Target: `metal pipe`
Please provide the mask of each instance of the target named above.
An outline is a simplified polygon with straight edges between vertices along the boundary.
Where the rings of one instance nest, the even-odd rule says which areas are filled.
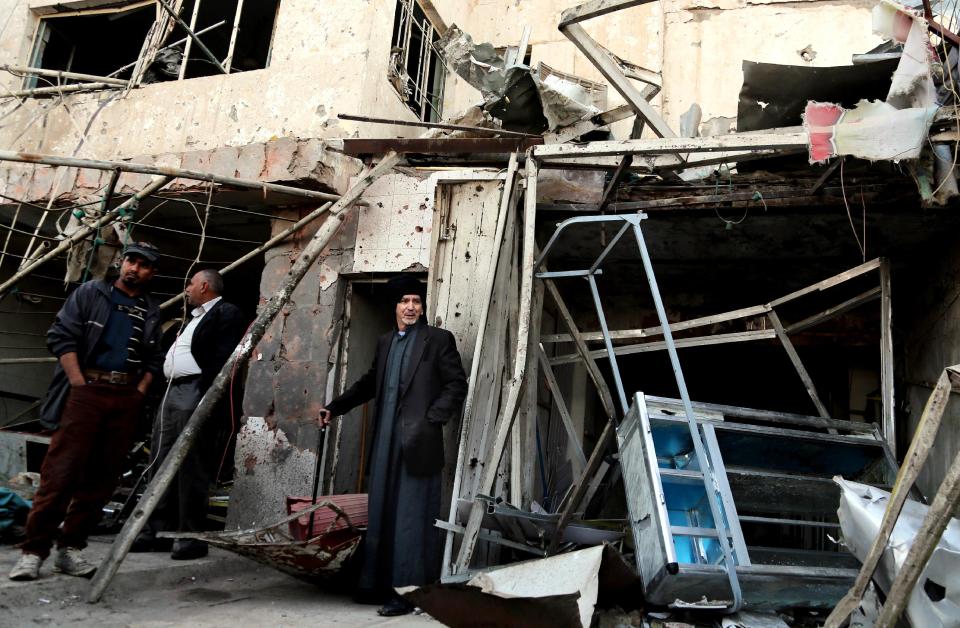
[[[112,223],[120,216],[120,212],[131,206],[170,183],[174,177],[168,176],[161,176],[155,178],[141,191],[99,218],[91,225],[82,227],[61,242],[41,257],[24,266],[0,286],[0,297],[4,296],[10,288],[48,261],[67,251],[75,244],[101,228]]]
[[[153,479],[144,491],[140,501],[111,546],[110,551],[97,571],[87,597],[88,602],[95,603],[99,601],[139,533],[171,483],[203,426],[228,388],[234,369],[245,364],[270,325],[290,299],[296,287],[336,233],[348,214],[348,209],[379,176],[392,169],[400,160],[398,153],[390,152],[369,172],[358,181],[330,210],[330,215],[297,258],[281,286],[264,306],[193,412]]]
[[[41,363],[52,363],[57,361],[57,358],[53,357],[43,357],[41,358],[0,358],[0,365],[32,364]]]
[[[0,150],[0,161],[8,161],[56,166],[61,166],[107,170],[119,169],[125,172],[164,176],[217,183],[242,188],[269,191],[325,201],[337,201],[340,197],[333,194],[303,189],[290,186],[225,176],[165,166],[161,166],[119,161],[85,159],[42,154]],[[365,207],[367,202],[360,200],[357,204]]]
[[[183,55],[181,59],[181,66],[178,75],[178,80],[184,80],[192,45],[193,39],[190,37],[186,37],[185,40],[186,41]],[[201,3],[201,0],[195,0],[191,17],[190,27],[191,31],[195,29]],[[225,19],[220,23],[226,23]]]
[[[331,207],[332,203],[326,203],[259,246],[229,264],[218,271],[221,275],[225,274],[261,253],[271,248],[324,213]],[[179,302],[185,293],[181,292],[161,304],[160,309],[163,310]]]
[[[128,81],[113,78],[87,74],[22,66],[4,64],[0,64],[0,70],[16,73],[35,75],[61,79],[71,79],[111,84],[126,87],[128,86]]]
[[[713,464],[702,441],[670,328],[649,255],[639,223],[634,223],[634,232],[657,315],[660,321],[670,360],[685,412],[695,452],[700,465],[705,489],[715,526],[720,532],[719,539],[733,599],[729,610],[736,613],[743,605],[742,594],[732,550],[723,511],[718,500],[718,491],[713,469]]]
[[[236,41],[239,31],[239,27],[244,0],[237,0],[235,17],[228,48],[227,56],[225,62],[225,67],[226,73],[230,74],[234,54]]]
[[[624,415],[629,411],[629,406],[623,385],[615,352],[614,351],[596,282],[594,275],[591,275],[587,277],[603,335],[607,353],[611,366],[618,395]]]
[[[10,92],[8,95],[16,97],[26,97],[42,95],[47,95],[76,92],[89,90],[112,89],[118,88],[116,84],[102,82],[82,83],[59,86],[35,88]]]
[[[227,73],[219,61],[188,25],[180,18],[178,14],[167,5],[165,0],[157,0],[157,2],[184,30],[188,36],[192,38],[200,49],[209,60],[219,69],[221,73]]]
[[[452,124],[417,121],[410,121],[371,117],[348,114],[338,114],[338,118],[343,120],[385,124],[399,126],[408,126],[474,132],[479,132],[495,134],[504,136],[534,138],[541,136],[526,133],[502,129]]]

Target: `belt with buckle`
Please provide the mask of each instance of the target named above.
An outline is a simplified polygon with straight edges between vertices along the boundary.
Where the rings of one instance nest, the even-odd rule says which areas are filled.
[[[109,384],[123,386],[131,385],[134,381],[133,375],[125,372],[111,371],[104,371],[93,369],[87,369],[83,371],[84,376],[88,383]]]

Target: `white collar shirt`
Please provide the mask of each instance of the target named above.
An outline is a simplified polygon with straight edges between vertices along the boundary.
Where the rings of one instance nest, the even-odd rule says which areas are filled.
[[[174,343],[167,352],[164,363],[164,374],[167,379],[175,379],[202,374],[201,370],[191,351],[193,335],[202,318],[220,301],[222,297],[217,297],[191,310],[192,318],[183,329]]]

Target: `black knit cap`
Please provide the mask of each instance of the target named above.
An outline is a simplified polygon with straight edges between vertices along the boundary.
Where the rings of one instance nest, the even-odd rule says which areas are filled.
[[[389,280],[386,285],[386,291],[389,296],[395,303],[399,303],[405,295],[415,294],[421,296],[421,301],[425,303],[426,299],[426,285],[415,277],[408,275],[399,275]]]

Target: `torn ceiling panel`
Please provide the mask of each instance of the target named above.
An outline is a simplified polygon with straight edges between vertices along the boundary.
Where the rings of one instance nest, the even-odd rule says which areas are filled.
[[[849,110],[832,103],[809,102],[804,113],[804,126],[810,137],[810,163],[821,163],[833,157],[845,155],[871,160],[888,160],[895,161],[918,158],[925,144],[930,126],[938,107],[897,109],[888,103],[877,101],[870,102],[863,100]]]
[[[852,108],[861,100],[885,100],[890,89],[892,76],[899,60],[893,59],[863,65],[834,67],[810,67],[773,64],[743,61],[744,82],[739,96],[737,130],[741,132],[800,125],[805,107],[809,101],[836,103],[847,108]]]
[[[505,129],[535,133],[556,129],[600,113],[599,109],[593,105],[594,95],[584,88],[583,81],[570,79],[554,71],[543,73],[524,65],[509,65],[490,43],[474,43],[472,38],[454,25],[447,32],[437,45],[448,67],[468,83],[480,91],[484,99],[483,109],[502,121]]]

